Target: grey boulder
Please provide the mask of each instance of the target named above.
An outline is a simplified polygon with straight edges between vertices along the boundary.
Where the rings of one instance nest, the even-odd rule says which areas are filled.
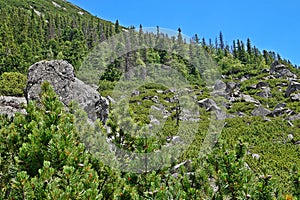
[[[20,113],[25,114],[26,112],[26,110],[24,108],[24,107],[27,103],[25,98],[23,97],[18,97],[4,96],[0,96],[0,114],[7,115],[8,117],[12,117],[15,116],[15,113]]]
[[[50,83],[53,86],[54,90],[58,95],[61,101],[67,107],[71,101],[75,101],[87,112],[89,119],[93,121],[99,119],[104,123],[106,122],[108,115],[108,107],[109,101],[105,98],[100,96],[98,92],[92,87],[86,84],[80,80],[76,78],[73,66],[66,61],[58,60],[54,60],[52,61],[41,61],[31,66],[28,71],[28,79],[25,91],[25,96],[27,101],[34,100],[40,101],[41,84],[46,81]]]
[[[261,106],[259,106],[255,109],[253,110],[251,114],[254,116],[266,116],[270,114],[271,112],[271,111],[267,109],[260,105]]]

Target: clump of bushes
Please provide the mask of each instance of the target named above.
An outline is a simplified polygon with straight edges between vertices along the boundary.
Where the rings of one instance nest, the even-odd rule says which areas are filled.
[[[18,72],[6,72],[2,74],[0,78],[0,95],[9,96],[17,96],[19,97],[24,96],[24,89],[26,85],[27,77],[24,75]]]

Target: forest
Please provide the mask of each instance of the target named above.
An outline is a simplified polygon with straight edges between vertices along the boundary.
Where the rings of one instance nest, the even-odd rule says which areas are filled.
[[[155,31],[149,32],[142,27],[124,27],[117,21],[112,23],[91,15],[80,8],[62,0],[54,4],[49,1],[15,1],[7,2],[0,0],[0,96],[10,96],[23,97],[29,67],[40,60],[65,60],[73,66],[77,77],[86,83],[96,86],[101,96],[114,100],[116,104],[111,103],[109,116],[105,124],[97,120],[91,125],[86,114],[74,101],[67,110],[48,82],[42,83],[41,102],[31,101],[25,106],[26,114],[18,113],[13,117],[0,114],[0,199],[267,199],[278,199],[295,200],[300,199],[300,130],[300,107],[297,89],[291,91],[292,83],[297,82],[300,75],[298,67],[275,52],[257,49],[250,39],[244,41],[237,39],[228,44],[221,31],[214,39],[199,38],[196,33],[192,39],[186,39],[179,27],[175,35],[169,35],[157,25]],[[203,149],[204,142],[209,142],[211,148]],[[107,140],[115,146],[114,151],[108,146]],[[157,151],[160,156],[152,157]],[[218,135],[208,134],[219,131]],[[155,136],[150,134],[155,131]]]

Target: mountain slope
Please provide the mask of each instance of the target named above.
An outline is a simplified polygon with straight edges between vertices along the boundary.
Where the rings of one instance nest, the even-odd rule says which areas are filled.
[[[16,0],[18,1],[11,0],[7,1],[1,0],[0,3],[0,7],[1,9],[6,8],[20,8],[25,9],[30,11],[33,10],[37,14],[42,15],[47,17],[49,14],[64,15],[70,15],[68,16],[77,15],[81,15],[85,18],[89,18],[93,17],[90,13],[75,5],[66,1],[62,0]]]
[[[85,55],[98,43],[113,34],[116,30],[122,27],[115,27],[113,23],[105,21],[101,19],[91,15],[86,11],[70,3],[61,0],[56,2],[44,0],[40,1],[22,1],[24,0],[8,1],[8,2],[1,0],[0,3],[1,7],[0,14],[0,53],[1,57],[0,68],[0,73],[12,71],[26,73],[29,66],[43,59],[65,59],[78,68]]]
[[[156,30],[158,34],[144,33],[142,25],[138,31],[131,29],[122,32],[122,26],[93,17],[87,12],[65,1],[19,0],[6,2],[0,0],[0,87],[0,95],[22,95],[28,67],[39,60],[63,59],[71,63],[82,80],[99,86],[99,92],[113,103],[124,97],[130,102],[128,106],[121,106],[114,110],[113,105],[105,127],[97,123],[95,131],[86,120],[86,116],[79,110],[76,116],[66,111],[49,84],[44,84],[42,88],[43,93],[41,105],[30,102],[26,108],[27,114],[16,114],[13,119],[5,115],[0,115],[0,199],[166,199],[200,199],[286,199],[299,198],[300,192],[299,176],[300,154],[300,72],[290,62],[274,52],[258,49],[248,40],[246,44],[241,40],[233,41],[232,45],[224,45],[221,35],[215,45],[195,37],[195,41],[188,43],[183,40],[180,30],[175,38]],[[148,154],[174,144],[189,147],[175,155],[169,154],[161,157],[171,160],[167,166],[152,172],[148,170]],[[216,146],[211,153],[203,157],[199,154],[209,129],[211,119],[215,117],[224,121],[224,127],[212,127],[212,132],[216,128],[222,129],[222,133],[216,137],[209,138]],[[187,87],[184,83],[180,90],[165,86],[175,78],[170,74],[160,77],[161,69],[175,69],[188,83]],[[141,48],[119,56],[116,47],[122,52],[126,52],[130,39],[132,44],[138,41],[144,47],[143,43],[151,42],[153,48]],[[140,160],[146,164],[134,166],[133,158],[123,154],[122,148],[138,154],[145,153]],[[136,82],[125,82],[136,73],[145,79],[132,91],[124,91],[127,87],[136,86]],[[219,80],[214,80],[212,87],[208,87],[205,76],[220,74]],[[146,133],[154,126],[164,124],[155,136],[147,137]],[[112,46],[98,43],[120,32]],[[187,144],[192,126],[189,122],[198,123],[194,129],[195,137],[191,144]],[[143,83],[150,75],[161,78],[159,82]],[[195,104],[196,115],[183,107],[190,103]],[[138,169],[138,173],[122,171],[129,166]],[[113,142],[108,151],[101,152],[108,141]],[[106,166],[107,159],[111,162],[118,162],[119,166]],[[219,69],[207,67],[211,60]],[[178,94],[183,94],[183,105],[178,99]],[[152,162],[161,165],[161,158]],[[211,70],[213,74],[205,74],[207,68]],[[7,101],[8,106],[14,105],[13,101]],[[129,115],[122,116],[124,110],[128,111]],[[84,59],[84,63],[85,71],[80,68]],[[221,107],[226,107],[226,113],[221,111]],[[108,59],[99,58],[101,53]],[[92,58],[85,60],[90,52]],[[97,45],[97,52],[92,51]],[[165,50],[161,48],[165,44]]]

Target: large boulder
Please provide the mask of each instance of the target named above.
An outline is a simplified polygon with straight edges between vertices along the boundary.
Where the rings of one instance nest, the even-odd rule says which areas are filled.
[[[7,117],[12,117],[16,114],[14,113],[21,113],[25,114],[26,112],[26,110],[24,108],[26,104],[26,99],[23,97],[18,97],[4,96],[0,96],[0,114],[3,114],[9,116]]]
[[[27,101],[34,100],[39,101],[41,89],[41,84],[46,81],[50,83],[53,86],[54,90],[58,95],[61,101],[67,106],[68,106],[70,102],[74,100],[76,102],[87,112],[89,119],[93,121],[99,119],[104,123],[106,122],[108,115],[108,100],[105,98],[100,96],[98,92],[92,87],[86,84],[80,80],[76,78],[73,66],[66,61],[58,60],[54,60],[52,61],[43,61],[36,63],[29,68],[27,85],[25,91],[25,96]]]

